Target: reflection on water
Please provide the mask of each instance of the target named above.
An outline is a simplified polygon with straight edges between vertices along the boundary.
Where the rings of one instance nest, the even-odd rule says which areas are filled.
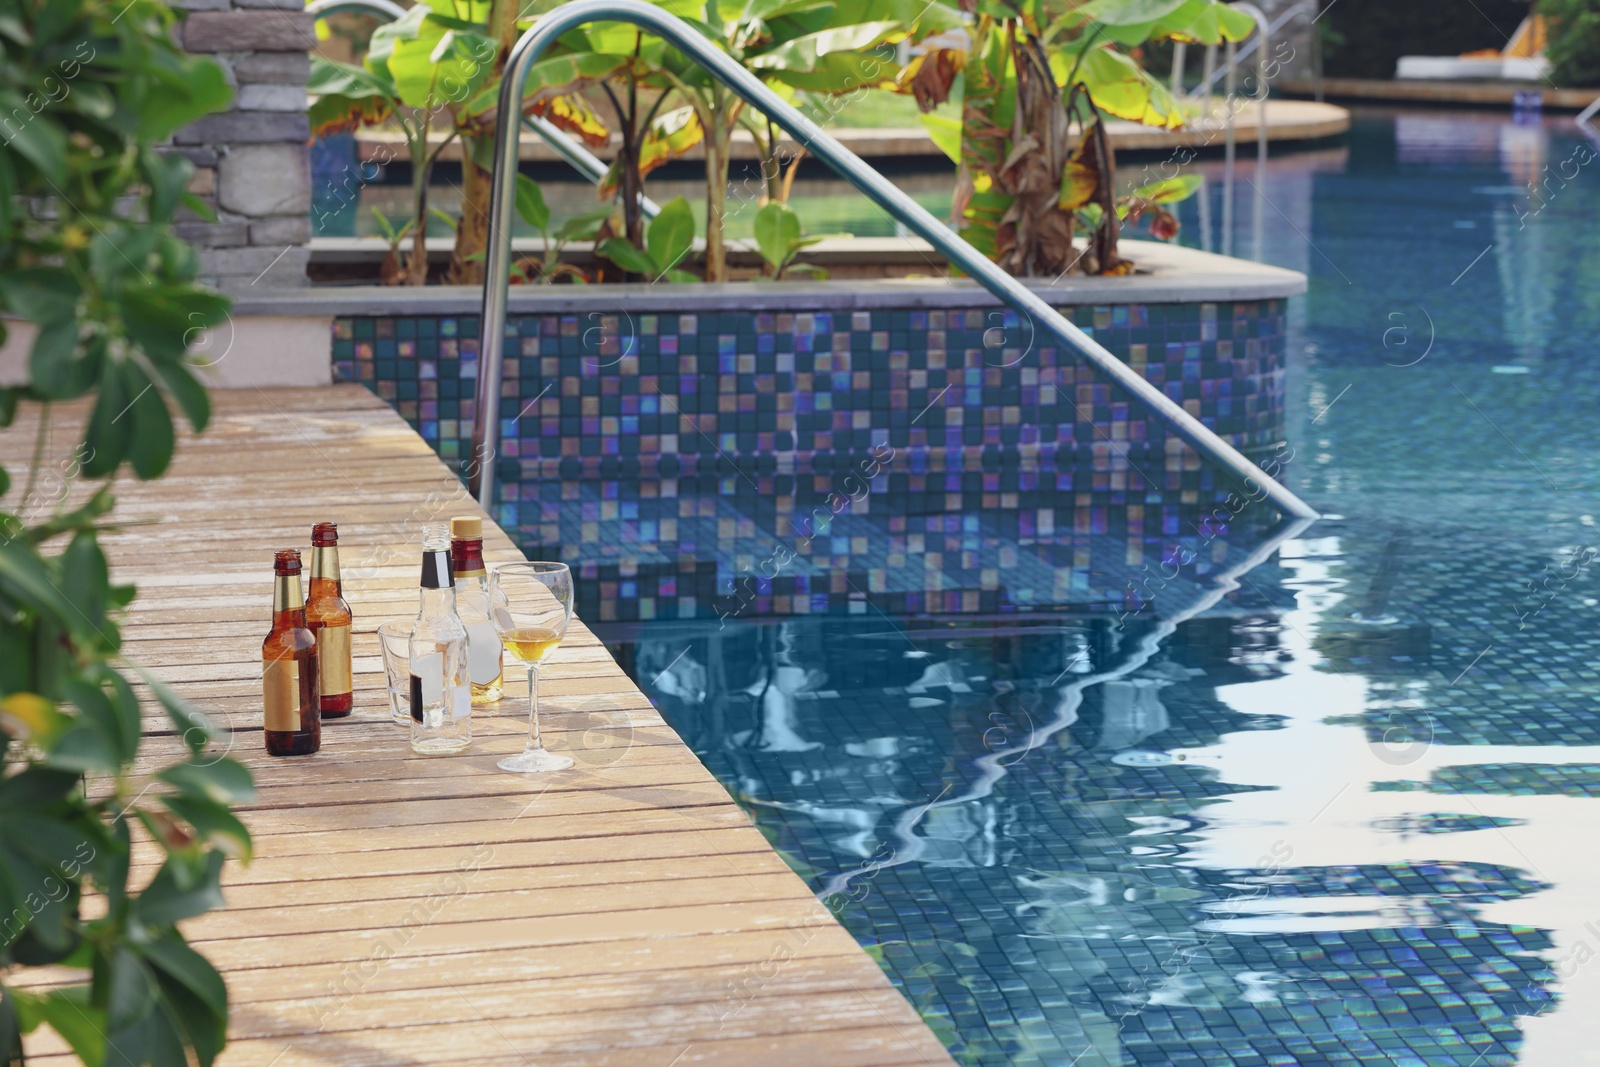
[[[1589,164],[1550,195],[1530,198],[1526,183],[1580,145],[1562,119],[1530,124],[1490,113],[1361,116],[1346,148],[1274,160],[1265,194],[1282,219],[1267,226],[1265,257],[1312,274],[1312,293],[1292,303],[1288,439],[1298,451],[1290,481],[1329,517],[1278,546],[1260,523],[1230,528],[1215,563],[1126,614],[1107,596],[1046,617],[950,616],[880,610],[868,594],[865,615],[611,624],[602,633],[670,720],[966,1063],[1245,1064],[1564,1065],[1591,1062],[1600,1032],[1600,913],[1591,848],[1600,797],[1600,650],[1594,505],[1600,438],[1590,412],[1600,376],[1588,339],[1600,325],[1600,243],[1593,240],[1600,184]],[[1096,571],[1102,590],[1139,579],[1139,563]],[[1201,243],[1196,204],[1185,240]],[[1233,213],[1243,249],[1249,210]]]

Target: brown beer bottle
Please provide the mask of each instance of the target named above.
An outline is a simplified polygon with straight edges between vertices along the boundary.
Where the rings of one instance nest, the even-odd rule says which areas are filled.
[[[305,603],[306,625],[316,638],[319,675],[320,709],[321,719],[347,717],[352,711],[351,609],[342,595],[336,523],[317,523],[312,530],[312,557],[309,594]]]
[[[307,627],[300,580],[301,564],[299,550],[287,549],[275,553],[273,626],[263,643],[264,735],[266,752],[277,757],[316,753],[320,746],[320,724],[318,666],[316,639]]]

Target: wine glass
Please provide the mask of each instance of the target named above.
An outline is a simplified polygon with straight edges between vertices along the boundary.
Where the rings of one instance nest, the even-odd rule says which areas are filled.
[[[571,757],[549,753],[542,745],[538,704],[538,666],[555,650],[565,635],[573,613],[574,589],[570,570],[565,564],[553,562],[523,562],[497,566],[490,580],[489,598],[494,624],[507,652],[526,666],[529,686],[530,736],[524,753],[500,760],[496,765],[504,771],[534,773],[557,771],[573,766]]]

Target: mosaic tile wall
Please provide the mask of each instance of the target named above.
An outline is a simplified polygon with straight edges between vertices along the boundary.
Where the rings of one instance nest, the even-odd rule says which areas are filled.
[[[1193,522],[1228,490],[1144,409],[1073,356],[1034,343],[1029,326],[1009,311],[938,311],[514,316],[508,325],[497,519],[534,553],[577,563],[587,592],[579,611],[594,621],[708,616],[732,611],[785,614],[880,609],[901,612],[995,612],[1067,605],[1104,609],[1124,602],[1123,575],[1186,537],[1212,547]],[[1076,323],[1240,449],[1263,456],[1281,439],[1284,401],[1284,301],[1070,308]],[[342,317],[335,324],[335,372],[388,400],[447,461],[469,456],[476,380],[477,317]]]

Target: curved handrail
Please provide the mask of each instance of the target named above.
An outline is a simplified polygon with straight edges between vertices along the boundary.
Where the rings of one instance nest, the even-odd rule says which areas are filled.
[[[1321,13],[1317,5],[1309,0],[1302,0],[1279,13],[1277,18],[1264,22],[1258,17],[1258,27],[1265,27],[1265,36],[1252,35],[1236,52],[1235,61],[1242,62],[1260,48],[1264,53],[1271,50],[1270,39],[1296,18],[1306,19],[1314,25]],[[1181,90],[1181,68],[1175,51],[1175,69],[1174,92],[1191,97],[1208,95],[1212,87],[1225,76],[1226,71],[1214,70],[1204,75],[1194,89],[1185,91]],[[1323,100],[1321,39],[1319,33],[1313,32],[1311,58],[1315,100]]]
[[[551,123],[539,116],[524,115],[523,124],[534,131],[555,151],[592,183],[599,184],[609,171],[609,166]],[[391,0],[315,0],[305,10],[317,18],[343,11],[359,12],[379,17],[386,21],[395,21],[407,11]],[[642,194],[639,201],[641,211],[647,219],[655,219],[660,209],[655,202]]]
[[[1255,482],[1271,505],[1290,518],[1317,518],[1316,512],[1156,387],[1057,312],[1048,303],[971,246],[900,189],[842,145],[684,21],[642,0],[573,0],[542,16],[519,40],[508,59],[500,90],[499,113],[514,114],[524,94],[529,68],[548,46],[571,29],[595,21],[623,21],[652,31],[735,92],[878,205],[941,252],[947,260],[1151,408],[1185,441],[1247,482]],[[507,221],[515,208],[516,139],[510,123],[497,126],[488,247],[479,350],[477,404],[473,427],[471,481],[480,503],[488,510],[493,503],[494,459],[499,441],[499,408],[512,252]]]

